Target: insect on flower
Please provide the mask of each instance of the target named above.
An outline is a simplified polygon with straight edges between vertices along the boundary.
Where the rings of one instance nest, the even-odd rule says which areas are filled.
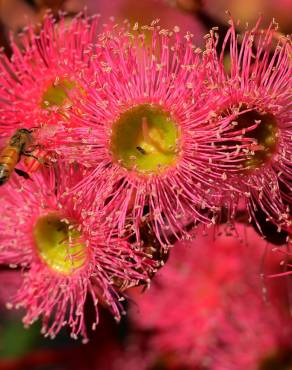
[[[48,151],[61,153],[68,157],[68,152],[72,151],[72,147],[68,133],[74,127],[74,115],[83,114],[76,106],[76,100],[81,99],[85,91],[79,76],[86,76],[88,67],[93,59],[99,55],[98,46],[96,42],[98,23],[98,16],[88,17],[84,14],[80,14],[68,24],[62,15],[58,21],[49,13],[45,17],[41,30],[37,30],[34,25],[29,25],[21,36],[21,46],[17,45],[15,41],[11,40],[12,57],[9,59],[4,52],[0,49],[0,137],[5,137],[6,135],[24,127],[28,129],[39,128],[35,135],[35,140]],[[64,143],[58,139],[57,131],[66,132],[67,141]],[[75,131],[73,137],[77,139],[77,135]],[[83,136],[79,136],[80,143]],[[79,153],[78,147],[74,149]]]
[[[61,168],[57,165],[53,168],[41,168],[34,176],[34,181],[27,181],[13,175],[6,188],[0,189],[2,219],[0,223],[0,264],[18,266],[25,269],[20,289],[12,298],[7,308],[22,307],[26,313],[23,321],[28,327],[40,317],[42,321],[42,334],[54,338],[64,325],[71,329],[71,336],[76,339],[79,334],[87,341],[87,322],[85,312],[86,297],[90,296],[95,312],[94,329],[99,321],[98,307],[103,304],[119,321],[124,310],[122,304],[122,292],[130,287],[140,284],[142,280],[149,280],[148,272],[153,262],[144,253],[134,250],[128,240],[119,238],[113,230],[110,237],[108,227],[102,220],[97,224],[92,217],[91,205],[84,201],[81,207],[76,207],[74,198],[66,193],[66,189],[80,179],[80,171],[63,163]]]
[[[17,130],[10,139],[7,146],[2,149],[0,156],[0,185],[5,184],[9,179],[14,170],[18,174],[26,179],[30,177],[27,173],[19,169],[15,168],[17,164],[20,160],[22,155],[31,156],[29,155],[33,155],[26,151],[28,147],[32,140],[31,131],[24,128]]]
[[[93,205],[96,199],[99,205],[101,196],[105,196],[103,214],[113,226],[117,225],[120,236],[126,233],[127,225],[131,224],[138,244],[143,242],[141,231],[145,219],[162,247],[168,248],[172,243],[172,235],[177,239],[188,236],[187,226],[189,222],[211,224],[216,216],[217,208],[216,185],[212,173],[208,172],[208,160],[205,149],[210,136],[204,123],[208,116],[208,108],[205,103],[207,93],[204,82],[205,71],[200,58],[200,50],[194,48],[191,34],[183,35],[177,29],[173,31],[163,30],[154,20],[150,26],[144,26],[134,32],[128,24],[119,27],[109,26],[98,40],[106,51],[93,61],[91,75],[95,82],[94,87],[87,84],[83,98],[78,103],[78,107],[83,114],[75,117],[75,129],[73,139],[77,145],[69,147],[71,153],[79,145],[77,132],[83,132],[85,136],[83,140],[87,145],[81,154],[85,165],[92,170],[71,192],[77,194],[85,194]],[[63,141],[68,141],[68,134],[64,130]],[[98,70],[98,80],[95,77]]]

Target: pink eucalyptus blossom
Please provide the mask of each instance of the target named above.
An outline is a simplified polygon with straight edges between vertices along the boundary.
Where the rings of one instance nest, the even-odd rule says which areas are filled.
[[[82,88],[81,77],[85,75],[91,60],[96,56],[95,42],[99,25],[98,16],[90,18],[84,15],[77,16],[68,24],[63,16],[58,22],[49,14],[45,18],[40,30],[38,25],[30,25],[23,32],[21,39],[21,46],[17,46],[15,41],[11,40],[12,55],[9,60],[2,49],[0,53],[0,138],[9,139],[18,128],[32,129],[33,140],[32,147],[35,146],[40,150],[48,151],[56,149],[55,135],[56,130],[66,130],[66,135],[70,138],[70,127],[74,125],[71,117],[71,113],[81,114],[80,110],[76,113],[74,101],[84,93]]]
[[[126,240],[117,238],[111,229],[110,237],[108,228],[102,220],[93,219],[89,205],[85,202],[76,206],[73,196],[66,195],[66,188],[81,176],[72,168],[68,171],[63,167],[59,178],[51,173],[36,173],[32,180],[24,180],[14,175],[8,184],[1,191],[0,258],[0,264],[19,266],[23,271],[23,284],[12,300],[12,306],[22,307],[27,311],[23,321],[25,325],[30,325],[41,316],[43,322],[42,331],[46,336],[54,337],[63,326],[69,326],[74,339],[80,334],[87,340],[84,306],[87,294],[91,295],[95,310],[94,329],[98,321],[98,305],[102,304],[110,310],[118,321],[123,308],[120,302],[123,298],[120,293],[129,287],[148,280],[148,273],[143,270],[154,265],[142,253],[136,252]]]
[[[184,35],[177,30],[164,30],[154,20],[151,25],[139,28],[137,24],[132,28],[127,25],[123,27],[114,25],[99,36],[98,43],[103,52],[92,67],[92,77],[78,106],[83,115],[74,115],[75,128],[72,129],[72,138],[78,137],[81,127],[90,131],[90,135],[84,138],[87,156],[81,155],[85,165],[92,170],[72,191],[76,194],[86,193],[89,200],[93,203],[103,195],[106,199],[103,209],[104,215],[113,226],[117,225],[120,234],[127,233],[127,228],[130,224],[139,242],[141,222],[148,222],[162,245],[172,244],[170,235],[180,238],[188,235],[186,225],[193,224],[199,221],[209,224],[214,222],[214,214],[218,210],[216,187],[216,178],[210,170],[208,154],[209,130],[206,124],[210,108],[205,104],[208,92],[205,88],[205,74],[200,55],[200,49],[194,46],[191,33]],[[67,158],[71,157],[72,151],[66,144],[67,136],[59,134],[58,138],[60,145],[64,144]]]
[[[209,123],[213,124],[213,129],[210,129],[210,170],[221,176],[221,186],[224,191],[224,196],[228,208],[231,203],[233,208],[239,199],[243,199],[251,217],[256,218],[255,214],[258,209],[264,211],[268,219],[280,227],[287,228],[290,224],[288,204],[291,203],[291,182],[292,178],[291,165],[292,149],[291,142],[292,126],[291,103],[291,74],[292,70],[291,55],[291,42],[286,36],[279,37],[276,24],[272,23],[268,29],[261,29],[261,18],[254,27],[240,36],[236,34],[234,23],[231,19],[231,25],[224,39],[222,51],[217,52],[216,47],[218,40],[216,31],[212,30],[209,36],[205,57],[209,64],[208,82],[210,90],[210,100],[209,104],[210,114]]]

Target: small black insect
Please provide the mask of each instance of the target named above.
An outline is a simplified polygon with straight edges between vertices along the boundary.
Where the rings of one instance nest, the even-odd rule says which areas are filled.
[[[141,147],[140,146],[136,146],[136,148],[141,154],[146,155],[146,151]]]

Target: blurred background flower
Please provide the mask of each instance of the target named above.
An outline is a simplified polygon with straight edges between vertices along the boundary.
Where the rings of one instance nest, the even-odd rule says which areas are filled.
[[[166,266],[156,276],[149,291],[139,296],[135,295],[137,306],[133,306],[131,312],[137,335],[145,337],[140,341],[144,345],[139,350],[147,354],[150,362],[147,369],[152,369],[151,362],[162,362],[167,369],[171,366],[177,369],[248,370],[259,369],[265,361],[282,355],[282,349],[291,351],[291,320],[280,291],[268,281],[262,279],[260,272],[261,260],[267,244],[251,227],[237,224],[231,227],[224,225],[205,231],[200,228],[196,231],[196,239],[192,242],[176,245]],[[278,270],[279,256],[273,252],[265,261],[262,274]]]

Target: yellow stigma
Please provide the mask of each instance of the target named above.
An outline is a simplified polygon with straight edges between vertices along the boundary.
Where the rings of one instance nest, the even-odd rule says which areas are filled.
[[[56,81],[50,85],[49,85],[47,89],[44,93],[42,97],[41,106],[44,109],[46,109],[54,107],[62,107],[67,105],[70,106],[71,104],[70,97],[69,99],[68,92],[71,90],[76,86],[75,82],[66,80],[67,79],[62,79],[57,81]]]
[[[134,107],[122,114],[113,126],[110,147],[114,160],[120,163],[124,168],[146,174],[153,173],[151,174],[159,173],[165,169],[175,164],[177,160],[179,149],[178,144],[180,135],[177,125],[170,115],[158,106],[154,106],[149,104],[143,104]]]
[[[70,274],[80,268],[85,264],[87,255],[86,254],[86,246],[81,240],[81,234],[73,225],[62,219],[58,213],[50,213],[39,218],[34,227],[33,234],[37,250],[42,260],[53,270],[63,274]]]

